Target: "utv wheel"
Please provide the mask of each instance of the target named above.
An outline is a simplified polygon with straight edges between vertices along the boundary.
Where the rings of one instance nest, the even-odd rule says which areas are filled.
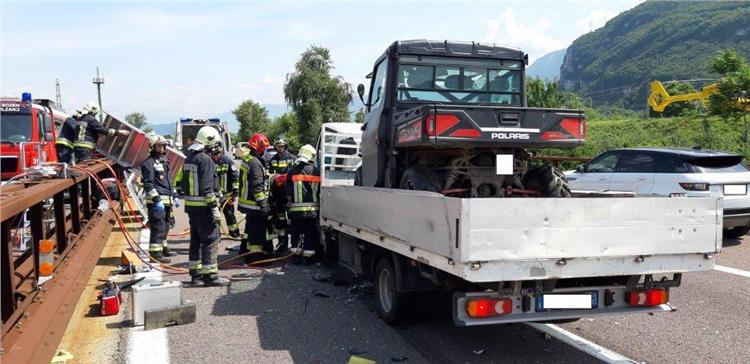
[[[362,186],[362,168],[361,166],[355,170],[354,177],[354,186]]]
[[[522,181],[525,189],[529,190],[538,191],[542,197],[571,197],[571,194],[567,179],[561,171],[549,165],[544,165],[544,166],[531,169],[524,175]]]
[[[395,325],[399,323],[403,320],[409,302],[408,293],[402,292],[398,292],[396,288],[396,272],[393,266],[391,259],[384,257],[379,260],[375,270],[375,289],[378,312],[383,320],[390,325]]]
[[[739,227],[732,228],[730,229],[724,230],[724,237],[727,238],[732,239],[736,239],[740,238],[750,232],[750,226],[741,226]]]
[[[427,191],[440,193],[442,190],[442,182],[436,172],[424,166],[415,166],[407,169],[402,176],[399,187],[402,189],[413,190]]]

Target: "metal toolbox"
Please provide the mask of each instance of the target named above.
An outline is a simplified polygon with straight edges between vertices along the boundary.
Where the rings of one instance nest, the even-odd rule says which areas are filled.
[[[110,136],[104,135],[99,137],[97,144],[97,151],[105,155],[121,166],[126,167],[131,167],[136,173],[140,174],[140,167],[149,154],[149,140],[146,133],[126,122],[119,120],[111,115],[107,114],[104,122],[105,126],[119,131],[123,129],[131,131],[128,136],[124,136],[117,134]],[[168,146],[166,155],[171,171],[171,178],[173,181],[177,174],[184,164],[185,157],[180,151]]]
[[[132,287],[131,300],[131,310],[133,326],[139,326],[144,324],[144,315],[145,311],[174,307],[182,305],[181,294],[181,282],[177,281],[166,281],[164,282],[152,282],[139,284]]]

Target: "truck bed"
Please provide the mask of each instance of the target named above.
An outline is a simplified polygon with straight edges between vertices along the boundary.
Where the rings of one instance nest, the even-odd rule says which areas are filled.
[[[446,197],[438,193],[362,187],[331,186],[322,188],[321,196],[321,224],[394,251],[472,282],[483,282],[596,276],[670,273],[712,269],[713,255],[721,249],[722,200],[718,198],[620,198],[531,198],[475,199]]]

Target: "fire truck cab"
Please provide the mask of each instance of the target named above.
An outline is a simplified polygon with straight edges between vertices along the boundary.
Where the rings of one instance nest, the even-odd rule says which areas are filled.
[[[21,174],[29,167],[42,163],[57,162],[55,143],[58,133],[57,131],[67,116],[62,110],[56,109],[54,103],[49,100],[32,100],[30,93],[23,93],[22,98],[0,98],[0,179],[5,180]]]

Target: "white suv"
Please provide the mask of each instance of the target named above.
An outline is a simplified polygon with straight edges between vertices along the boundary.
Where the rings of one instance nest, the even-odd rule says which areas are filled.
[[[736,238],[744,235],[750,231],[750,195],[747,190],[750,183],[750,172],[742,163],[742,156],[728,153],[696,149],[658,148],[633,148],[612,150],[604,153],[571,171],[564,172],[572,190],[619,191],[631,191],[639,195],[673,196],[677,195],[698,196],[723,195],[724,215],[723,225],[725,237]]]

